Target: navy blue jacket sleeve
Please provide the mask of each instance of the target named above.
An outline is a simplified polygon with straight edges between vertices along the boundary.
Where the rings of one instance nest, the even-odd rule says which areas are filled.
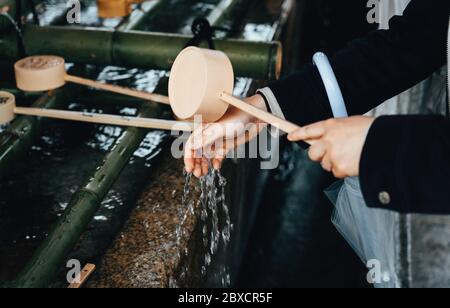
[[[372,32],[366,37],[354,41],[331,58],[331,62],[342,90],[348,111],[352,115],[363,114],[387,100],[420,82],[446,63],[447,57],[447,34],[450,10],[450,0],[412,0],[402,17],[394,17],[390,22],[390,30]],[[441,116],[390,116],[377,119],[368,134],[360,164],[360,179],[362,189],[367,205],[371,207],[384,208],[406,213],[450,214],[450,121]],[[288,120],[303,125],[332,117],[331,111],[324,87],[317,71],[312,65],[307,65],[300,71],[269,86],[273,92]]]
[[[360,167],[360,183],[365,200],[368,206],[393,210],[403,213],[450,214],[450,120],[440,116],[385,116],[377,119],[370,130],[364,147]],[[390,198],[383,199],[383,193]]]
[[[330,61],[342,90],[348,111],[352,115],[364,114],[388,99],[404,91],[423,80],[446,63],[447,32],[449,20],[450,0],[412,0],[403,15],[394,17],[390,22],[390,30],[383,30],[375,31],[363,38],[352,41],[348,46],[331,57]],[[331,109],[320,77],[316,68],[311,64],[305,66],[301,71],[269,85],[288,120],[300,125],[304,125],[332,117]]]

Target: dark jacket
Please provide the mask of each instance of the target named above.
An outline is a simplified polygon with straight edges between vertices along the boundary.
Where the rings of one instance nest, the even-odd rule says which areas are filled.
[[[344,96],[349,114],[354,115],[364,114],[393,96],[397,95],[425,79],[447,62],[447,38],[450,13],[450,0],[412,0],[402,17],[394,17],[390,23],[390,30],[373,32],[364,38],[351,42],[348,47],[340,51],[330,59]],[[362,189],[367,205],[371,207],[385,208],[406,213],[450,214],[450,121],[441,116],[385,116],[377,119],[370,130],[363,151],[360,167],[360,178]],[[331,111],[324,87],[318,72],[312,65],[308,65],[298,72],[269,86],[274,93],[288,120],[303,125],[332,117]]]

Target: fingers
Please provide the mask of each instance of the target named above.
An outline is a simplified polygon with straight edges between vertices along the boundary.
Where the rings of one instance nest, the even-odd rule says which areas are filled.
[[[338,162],[333,165],[332,172],[335,177],[339,179],[343,179],[349,175],[347,171],[348,169],[346,165],[341,162]]]
[[[326,133],[326,129],[324,123],[325,122],[319,122],[317,123],[303,127],[293,132],[288,135],[288,140],[293,142],[300,141],[306,141],[312,139],[317,139],[321,137]]]
[[[311,160],[316,162],[320,162],[321,166],[325,171],[330,172],[333,170],[333,166],[331,158],[329,154],[329,147],[328,143],[324,140],[327,133],[327,121],[322,121],[299,129],[295,131],[288,135],[288,139],[293,142],[300,141],[305,141],[310,143],[311,147],[309,148],[308,155]]]
[[[196,150],[200,150],[208,147],[215,143],[218,140],[222,140],[224,137],[224,130],[223,126],[217,123],[210,123],[195,131],[191,138],[191,143],[192,149]]]
[[[321,141],[314,143],[310,148],[308,153],[310,158],[312,161],[321,162],[325,155],[326,155],[327,149],[325,142]]]
[[[327,153],[323,158],[321,162],[322,169],[328,172],[332,172],[333,168],[332,161],[329,155]]]
[[[193,171],[188,171],[186,166],[186,170],[187,172],[191,172],[193,173],[195,177],[200,178],[209,174],[210,162],[209,160],[205,158],[200,158],[202,159],[195,159],[194,166],[191,170]],[[220,170],[223,160],[223,158],[215,158],[211,160],[212,167],[216,170]]]
[[[184,159],[185,171],[188,173],[192,173],[195,167],[195,163],[193,159],[189,159],[185,157]]]
[[[202,160],[201,158],[199,159],[195,159],[195,167],[193,172],[194,176],[198,178],[202,177],[203,172],[202,165]]]
[[[215,156],[212,160],[212,165],[215,170],[220,170],[223,162],[226,156],[226,149],[222,149],[222,150],[217,151]]]
[[[191,173],[194,171],[195,167],[195,160],[193,151],[186,151],[184,156],[184,160],[185,170],[187,173]]]
[[[228,135],[225,129],[227,128],[224,124],[216,123],[212,123],[204,125],[194,131],[187,142],[185,148],[185,153],[184,162],[186,171],[192,173],[197,177],[201,177],[207,175],[209,167],[212,166],[215,170],[219,170],[228,152],[251,140],[260,133],[260,131],[267,125],[253,125],[245,126],[241,125],[237,126],[230,122],[230,128]]]
[[[200,178],[207,175],[211,166],[216,170],[220,170],[221,166],[226,155],[226,149],[227,145],[223,143],[223,147],[219,148],[212,146],[208,154],[201,155],[201,150],[197,151],[193,150],[189,150],[185,151],[184,163],[186,172],[191,173],[196,177]]]
[[[308,153],[309,156],[312,161],[320,162],[321,165],[324,170],[328,172],[333,172],[336,177],[336,168],[334,168],[332,159],[328,148],[326,143],[322,141],[318,141],[311,146]]]
[[[216,170],[220,170],[223,162],[223,158],[216,158],[214,159],[213,160],[213,168]]]
[[[206,158],[202,158],[201,163],[201,169],[202,173],[201,176],[206,176],[208,174],[209,168],[209,162]]]

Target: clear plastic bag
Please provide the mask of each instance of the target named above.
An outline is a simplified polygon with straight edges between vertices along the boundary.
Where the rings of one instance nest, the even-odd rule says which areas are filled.
[[[325,192],[335,205],[332,220],[338,230],[363,261],[369,269],[368,282],[373,283],[375,287],[393,288],[400,287],[399,281],[396,269],[397,251],[395,228],[398,214],[385,210],[368,208],[362,195],[359,178],[353,177],[336,183]],[[312,59],[315,64],[323,81],[335,119],[349,116],[348,115],[343,96],[332,67],[326,55],[322,53],[316,53]]]
[[[368,208],[365,203],[360,187],[359,178],[348,178],[332,185],[326,192],[329,199],[334,203],[335,207],[332,219],[334,225],[366,265],[369,269],[368,277],[368,282],[372,283],[377,288],[398,288],[400,285],[396,269],[397,253],[397,246],[395,242],[395,227],[397,219],[397,214],[388,210]]]

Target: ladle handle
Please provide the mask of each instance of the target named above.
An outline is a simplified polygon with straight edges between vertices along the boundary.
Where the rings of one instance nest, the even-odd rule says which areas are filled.
[[[68,287],[70,289],[78,289],[82,287],[92,275],[96,268],[97,267],[93,264],[87,264],[78,275],[76,280],[79,280],[71,283]]]
[[[169,98],[166,96],[144,92],[114,85],[106,84],[91,80],[67,74],[65,77],[66,82],[69,82],[83,85],[98,89],[99,89],[116,93],[151,101],[158,103],[165,104],[169,105],[170,103]]]
[[[110,125],[133,127],[152,129],[180,131],[186,131],[190,132],[194,130],[194,123],[190,122],[172,121],[168,120],[145,118],[120,116],[116,115],[110,115],[60,110],[36,108],[28,108],[16,107],[14,111],[17,114],[23,115],[44,117],[56,119],[83,122]]]
[[[268,112],[264,111],[245,102],[227,93],[223,92],[220,96],[220,99],[237,108],[257,118],[262,121],[274,126],[287,133],[290,133],[300,128],[299,126],[278,117]]]

